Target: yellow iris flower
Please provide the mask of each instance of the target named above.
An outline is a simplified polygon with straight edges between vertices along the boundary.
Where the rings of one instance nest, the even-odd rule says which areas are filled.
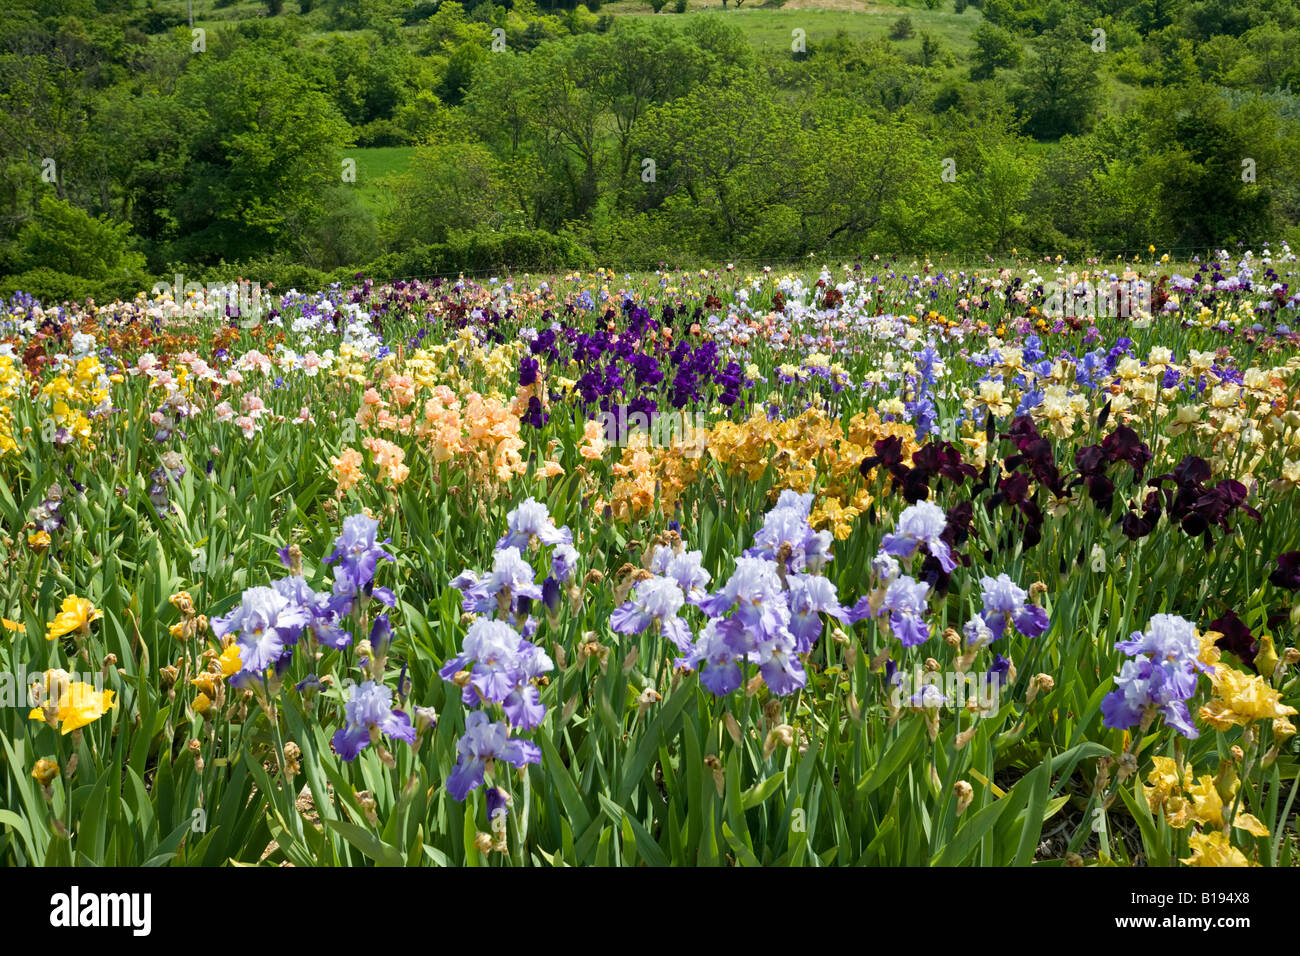
[[[1199,710],[1201,720],[1220,730],[1226,730],[1234,726],[1243,726],[1262,719],[1279,719],[1296,714],[1296,709],[1280,702],[1280,691],[1273,688],[1260,676],[1248,674],[1223,665],[1216,666],[1211,677],[1214,689],[1214,698]]]
[[[57,703],[49,708],[32,708],[28,719],[45,721],[53,726],[56,722],[61,725],[60,732],[65,735],[97,720],[118,704],[114,701],[115,691],[97,691],[92,685],[81,682],[71,682],[64,687]]]
[[[64,598],[59,615],[47,626],[47,640],[54,640],[76,631],[88,632],[90,623],[103,617],[102,612],[95,608],[90,600],[72,595]]]
[[[1231,845],[1226,835],[1221,831],[1212,831],[1207,833],[1194,833],[1189,838],[1189,844],[1193,855],[1180,861],[1191,866],[1206,867],[1246,867],[1259,865],[1249,861],[1241,851]]]

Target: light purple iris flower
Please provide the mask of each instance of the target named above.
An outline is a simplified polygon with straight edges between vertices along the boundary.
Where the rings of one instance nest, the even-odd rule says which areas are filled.
[[[702,552],[698,550],[676,552],[665,545],[657,545],[652,555],[649,570],[658,575],[675,580],[685,596],[688,603],[697,604],[708,596],[705,588],[711,579],[711,573],[702,567]]]
[[[790,612],[774,563],[757,557],[743,556],[736,559],[734,571],[723,587],[700,603],[700,607],[711,619],[734,613],[734,618],[761,640],[789,628]]]
[[[1019,632],[1028,637],[1039,636],[1047,630],[1050,622],[1046,611],[1042,608],[1027,603],[1028,593],[1013,582],[1004,572],[996,578],[985,576],[981,579],[983,610],[983,619],[996,640],[1004,636],[1009,621]]]
[[[792,573],[820,570],[831,559],[830,548],[833,539],[829,531],[814,532],[809,522],[813,493],[801,494],[787,489],[782,491],[776,505],[766,514],[763,527],[754,535],[754,545],[745,552],[747,556],[764,558],[773,562],[782,556],[787,570]]]
[[[567,527],[557,528],[545,504],[538,502],[531,496],[507,514],[507,532],[496,544],[496,550],[508,548],[527,549],[535,536],[544,545],[572,544],[572,535]]]
[[[327,565],[336,563],[334,595],[339,602],[354,602],[373,595],[391,608],[396,600],[388,589],[373,586],[377,565],[380,560],[395,561],[394,557],[382,548],[377,539],[378,521],[358,513],[345,519],[342,532],[334,541],[334,550],[326,560]]]
[[[448,661],[438,673],[446,680],[452,680],[457,672],[469,668],[470,682],[462,689],[462,702],[468,706],[476,706],[482,701],[501,703],[512,725],[522,729],[531,729],[541,723],[545,713],[538,690],[530,681],[552,670],[554,666],[546,652],[529,642],[505,622],[480,618],[471,624],[465,638],[462,653]]]
[[[687,652],[691,643],[691,632],[685,621],[678,617],[677,613],[685,603],[685,598],[677,582],[667,577],[652,577],[637,583],[632,599],[615,609],[610,618],[610,626],[615,632],[625,634],[639,634],[653,623],[658,623],[662,633],[672,641],[680,651]]]
[[[466,732],[457,743],[458,762],[446,780],[447,790],[455,800],[464,801],[468,793],[482,784],[489,761],[500,760],[519,768],[531,763],[540,763],[541,753],[537,745],[529,741],[508,737],[509,730],[503,722],[492,723],[483,711],[473,711],[466,716]]]
[[[819,614],[825,614],[843,623],[849,622],[849,613],[839,603],[837,590],[832,582],[824,576],[806,575],[795,575],[788,579],[789,586],[788,601],[791,612],[791,620],[789,628],[795,639],[797,653],[808,653],[820,635],[823,625]]]
[[[508,547],[495,552],[493,571],[481,578],[473,571],[464,571],[450,582],[452,586],[463,592],[462,609],[469,613],[491,613],[498,608],[499,595],[504,591],[510,601],[522,597],[540,601],[543,597],[542,589],[534,583],[534,571],[531,565],[524,561],[518,548]]]
[[[910,558],[923,544],[930,555],[936,558],[945,574],[953,571],[956,566],[948,545],[940,538],[946,527],[946,515],[942,508],[929,501],[921,501],[905,509],[898,518],[895,532],[885,535],[881,549],[886,553],[902,559]]]
[[[551,576],[559,583],[564,583],[571,577],[578,563],[579,553],[571,544],[563,543],[555,547],[552,554]]]
[[[1103,725],[1115,729],[1128,729],[1140,725],[1149,717],[1160,714],[1171,727],[1188,739],[1195,739],[1199,733],[1193,724],[1185,701],[1196,692],[1198,671],[1211,672],[1211,668],[1199,661],[1200,649],[1193,623],[1175,615],[1157,614],[1151,618],[1146,632],[1134,632],[1129,641],[1117,642],[1116,647],[1134,659],[1125,661],[1112,692],[1102,700]]]
[[[413,744],[417,735],[408,717],[403,711],[392,709],[392,691],[386,686],[369,680],[360,685],[353,685],[345,709],[347,724],[333,735],[332,742],[335,750],[343,761],[353,761],[365,747],[380,734]]]
[[[684,667],[697,670],[702,684],[716,696],[726,696],[741,686],[742,672],[739,663],[746,655],[744,626],[734,619],[714,619],[709,621],[688,653],[675,661],[675,667]]]
[[[879,613],[890,612],[889,622],[891,629],[905,647],[919,646],[929,639],[929,630],[924,618],[926,607],[926,596],[930,586],[925,582],[919,582],[907,576],[899,576],[888,587]]]
[[[244,591],[240,604],[230,614],[212,621],[212,628],[215,635],[235,634],[240,651],[243,672],[260,678],[271,667],[279,663],[291,646],[296,644],[303,629],[310,623],[310,616],[306,610],[271,587],[257,586]]]
[[[342,619],[347,609],[340,610],[338,604],[329,593],[317,593],[308,585],[302,576],[292,576],[274,581],[271,586],[282,596],[303,610],[309,618],[305,628],[318,643],[336,649],[342,649],[352,642],[351,634],[342,628]]]

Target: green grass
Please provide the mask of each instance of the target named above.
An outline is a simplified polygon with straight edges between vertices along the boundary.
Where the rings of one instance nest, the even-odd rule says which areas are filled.
[[[962,14],[954,13],[949,3],[942,9],[932,10],[887,4],[862,3],[857,0],[793,0],[783,5],[771,2],[751,6],[748,2],[738,8],[730,4],[724,11],[719,0],[691,0],[686,15],[673,14],[668,7],[657,16],[691,17],[720,13],[741,26],[752,44],[759,49],[789,49],[793,29],[805,29],[810,46],[831,37],[841,30],[856,38],[886,38],[894,23],[904,14],[911,18],[915,32],[912,38],[896,44],[903,53],[912,54],[920,51],[921,33],[928,33],[940,42],[943,49],[964,52],[972,48],[971,35],[982,19],[980,12],[970,7]],[[646,0],[619,0],[601,5],[599,12],[630,16],[655,16]]]
[[[354,147],[343,149],[341,156],[357,160],[357,176],[355,186],[359,192],[362,202],[377,215],[382,215],[391,208],[392,200],[391,180],[410,169],[416,146],[397,146],[393,147]]]

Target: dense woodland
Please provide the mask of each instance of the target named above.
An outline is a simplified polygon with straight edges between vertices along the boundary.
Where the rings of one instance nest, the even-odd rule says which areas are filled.
[[[645,268],[721,259],[790,260],[817,255],[1062,253],[1071,256],[1204,251],[1213,245],[1295,237],[1300,212],[1300,13],[1289,0],[983,0],[938,0],[825,17],[765,7],[670,2],[577,6],[423,0],[273,0],[265,5],[195,2],[195,34],[184,3],[125,0],[0,0],[0,290],[62,296],[129,294],[163,275],[232,272],[283,284],[363,272],[382,278],[511,265]],[[375,176],[379,156],[394,167]]]

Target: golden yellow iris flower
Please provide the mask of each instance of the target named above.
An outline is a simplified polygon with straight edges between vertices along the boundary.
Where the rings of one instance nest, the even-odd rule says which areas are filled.
[[[1189,838],[1189,844],[1193,855],[1180,861],[1191,866],[1206,867],[1246,867],[1259,865],[1248,860],[1241,850],[1231,846],[1227,836],[1221,831],[1212,831],[1207,833],[1194,833]]]
[[[90,623],[103,617],[102,612],[95,608],[90,600],[73,595],[65,598],[62,603],[61,610],[54,620],[47,625],[46,640],[54,640],[76,631],[88,631]]]
[[[81,682],[71,682],[64,687],[56,705],[46,708],[32,708],[28,719],[44,721],[51,724],[57,723],[61,725],[60,732],[64,735],[87,725],[100,718],[117,705],[114,699],[115,691],[97,691],[92,685]]]
[[[232,643],[224,650],[219,659],[221,664],[223,678],[228,678],[242,669],[242,664],[237,643]]]
[[[1248,674],[1220,664],[1211,676],[1215,695],[1209,703],[1201,708],[1199,714],[1202,721],[1220,730],[1227,730],[1234,726],[1243,726],[1262,719],[1281,719],[1297,713],[1296,709],[1280,702],[1280,691],[1271,687],[1261,676]]]

